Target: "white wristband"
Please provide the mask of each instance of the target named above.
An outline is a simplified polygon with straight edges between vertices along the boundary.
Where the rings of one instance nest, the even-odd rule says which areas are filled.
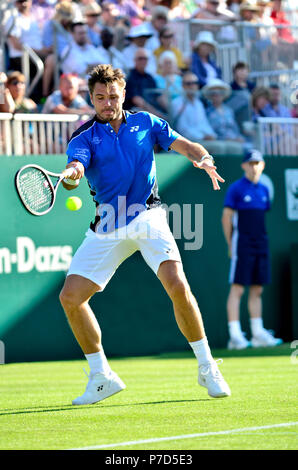
[[[80,180],[78,179],[74,180],[69,178],[65,178],[64,181],[67,184],[73,186],[77,186],[79,184]]]

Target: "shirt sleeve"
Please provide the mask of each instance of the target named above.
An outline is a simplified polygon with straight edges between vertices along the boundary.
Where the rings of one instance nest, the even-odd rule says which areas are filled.
[[[68,144],[67,148],[66,153],[68,157],[67,163],[69,163],[76,160],[82,163],[86,169],[89,167],[91,159],[91,149],[90,144],[86,135],[86,132],[81,132],[79,135],[75,132],[72,137]]]
[[[152,126],[152,130],[153,144],[159,144],[164,150],[168,151],[170,146],[180,135],[170,127],[168,123],[164,120],[152,114],[148,113],[150,117]]]
[[[228,207],[234,210],[237,210],[237,193],[235,185],[232,184],[228,189],[225,196],[224,203],[224,207]]]

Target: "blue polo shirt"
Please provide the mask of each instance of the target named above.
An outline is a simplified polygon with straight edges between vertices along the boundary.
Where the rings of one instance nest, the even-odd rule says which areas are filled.
[[[248,247],[257,251],[264,250],[267,246],[267,235],[265,223],[265,214],[270,208],[270,201],[268,188],[263,184],[259,182],[256,184],[252,182],[245,177],[234,182],[229,188],[225,197],[224,206],[232,209],[236,211],[233,220],[233,230],[237,232],[238,246],[243,248]]]
[[[110,124],[101,122],[96,116],[78,129],[72,136],[67,147],[68,163],[74,160],[80,161],[85,166],[85,174],[97,208],[97,215],[90,227],[97,232],[110,232],[115,229],[126,225],[141,212],[160,204],[160,198],[158,194],[154,153],[153,148],[157,144],[167,151],[179,134],[172,130],[167,122],[147,112],[131,113],[125,110],[123,121],[118,132],[115,132]]]

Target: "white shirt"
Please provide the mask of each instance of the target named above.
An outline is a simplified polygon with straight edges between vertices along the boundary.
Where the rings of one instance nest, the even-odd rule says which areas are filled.
[[[61,65],[63,73],[75,73],[84,78],[85,77],[88,66],[92,65],[96,65],[100,63],[101,56],[97,48],[90,44],[86,44],[82,47],[73,41],[71,44],[71,48],[69,53],[66,56]],[[62,53],[62,57],[64,57],[65,49]],[[68,49],[68,45],[66,49]]]
[[[38,23],[29,16],[24,16],[18,12],[15,16],[10,16],[5,24],[4,29],[6,34],[13,36],[20,40],[21,43],[27,45],[33,49],[38,50],[42,49],[42,39]],[[8,39],[9,56],[12,58],[17,58],[22,56],[22,51],[15,49],[12,44],[10,40]]]
[[[133,43],[123,49],[122,53],[126,64],[128,69],[132,69],[135,68],[135,61],[134,59],[136,51],[140,48],[138,46]],[[156,60],[154,54],[145,47],[148,53],[149,57],[149,58],[145,71],[151,75],[155,75],[157,71],[157,67]]]
[[[200,99],[196,98],[192,101],[183,96],[174,99],[171,105],[172,113],[175,123],[174,127],[180,135],[188,139],[196,142],[203,139],[207,135],[211,135],[217,137],[209,122],[203,105]]]
[[[112,45],[109,49],[105,49],[102,45],[97,48],[99,55],[100,59],[99,63],[102,64],[110,64],[115,68],[119,68],[126,74],[128,70],[126,60],[123,54],[117,49],[113,46]]]

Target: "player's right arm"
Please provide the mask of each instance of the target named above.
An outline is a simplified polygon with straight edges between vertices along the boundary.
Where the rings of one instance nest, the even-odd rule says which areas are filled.
[[[69,178],[62,180],[62,184],[65,189],[70,190],[77,188],[79,184],[80,180],[84,175],[84,167],[82,163],[77,160],[75,160],[66,165],[66,169],[70,168],[74,168],[74,173]]]

